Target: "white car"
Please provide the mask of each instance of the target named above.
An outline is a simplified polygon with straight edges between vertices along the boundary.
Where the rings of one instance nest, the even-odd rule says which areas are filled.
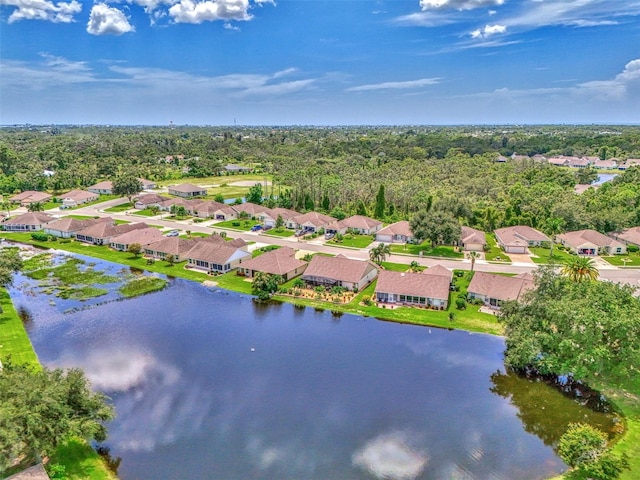
[[[165,236],[170,237],[178,236],[179,235],[179,231],[177,230],[172,230],[165,234]]]

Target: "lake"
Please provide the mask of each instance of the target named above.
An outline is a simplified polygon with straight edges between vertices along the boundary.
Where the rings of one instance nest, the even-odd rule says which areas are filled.
[[[504,341],[498,337],[383,322],[375,319],[297,308],[291,305],[257,305],[251,297],[175,279],[165,290],[133,299],[111,301],[82,308],[87,302],[57,304],[47,295],[32,296],[29,278],[18,275],[11,293],[17,308],[25,310],[28,331],[41,362],[50,367],[82,367],[96,388],[109,394],[119,417],[109,425],[111,456],[123,458],[119,470],[121,480],[278,479],[394,479],[543,479],[566,469],[551,448],[569,421],[586,421],[610,431],[612,419],[587,409],[540,382],[531,382],[505,372],[502,360]]]

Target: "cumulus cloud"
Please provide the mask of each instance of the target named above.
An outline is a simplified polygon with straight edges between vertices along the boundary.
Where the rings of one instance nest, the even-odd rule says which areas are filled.
[[[376,478],[388,480],[413,480],[421,474],[428,462],[429,456],[425,453],[416,451],[409,443],[407,434],[403,432],[396,432],[383,434],[369,441],[359,450],[352,455],[352,463],[374,475]]]
[[[472,38],[486,38],[496,34],[501,34],[506,32],[507,27],[503,25],[499,25],[485,25],[484,28],[478,29],[471,32],[470,34]]]
[[[613,79],[609,80],[595,81],[586,82],[578,85],[575,90],[579,93],[589,93],[604,98],[622,99],[631,91],[640,90],[640,59],[634,59],[626,64],[624,70]]]
[[[446,9],[469,10],[477,8],[499,6],[504,4],[506,0],[420,0],[420,6],[422,10],[437,9]]]
[[[253,18],[249,11],[249,0],[207,0],[203,1],[187,0],[182,0],[169,8],[169,14],[176,23],[184,23],[199,24],[208,21],[215,21],[220,20],[227,21],[231,20],[242,21],[247,21]]]
[[[122,35],[122,34],[135,31],[134,26],[129,23],[128,19],[124,13],[116,8],[101,3],[93,5],[87,27],[87,32],[94,35]]]
[[[8,18],[8,23],[11,23],[22,20],[43,20],[58,23],[68,23],[74,21],[74,15],[80,13],[82,9],[82,5],[77,0],[55,2],[47,0],[0,0],[0,5],[15,7],[15,9]]]
[[[361,91],[384,90],[413,89],[440,83],[440,78],[424,78],[422,79],[399,82],[385,82],[377,84],[368,84],[349,88],[347,91]]]

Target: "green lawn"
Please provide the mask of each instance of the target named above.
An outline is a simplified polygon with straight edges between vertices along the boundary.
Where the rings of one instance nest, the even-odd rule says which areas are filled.
[[[119,196],[110,194],[110,195],[105,194],[101,194],[97,200],[90,202],[85,203],[71,208],[70,210],[78,209],[93,205],[120,198]]]
[[[162,278],[151,276],[138,276],[129,280],[119,288],[119,292],[126,298],[129,298],[160,290],[166,287],[168,281]]]
[[[294,235],[295,231],[294,230],[290,230],[283,227],[284,228],[276,229],[274,228],[267,231],[263,234],[278,237],[289,237]]]
[[[261,223],[259,221],[251,219],[238,219],[236,220],[230,220],[217,223],[213,224],[212,227],[217,228],[224,228],[243,231],[249,231],[254,226]],[[233,225],[237,223],[239,225]]]
[[[128,210],[133,209],[133,207],[132,203],[127,202],[120,205],[118,205],[104,209],[105,212],[116,213],[124,212],[124,211]]]
[[[93,216],[81,215],[73,214],[69,214],[71,215],[66,215],[62,218],[71,218],[83,220],[86,219],[91,219],[95,218]]]
[[[69,480],[116,480],[117,478],[107,467],[102,459],[95,450],[88,445],[84,440],[73,438],[62,444],[51,457],[50,464],[59,464],[65,466],[65,478]]]
[[[550,249],[546,248],[538,247],[530,247],[529,249],[533,254],[538,256],[532,256],[532,261],[538,264],[563,264],[575,256],[564,250],[560,250],[556,245],[553,250],[553,257],[550,257]]]
[[[511,262],[511,258],[497,245],[496,240],[494,234],[488,233],[486,236],[487,243],[489,247],[489,250],[485,252],[485,260],[489,261]]]
[[[456,258],[462,259],[465,255],[461,252],[456,252],[452,246],[437,246],[432,249],[430,241],[426,241],[420,244],[389,244],[392,253],[412,255],[419,256],[421,251],[423,256],[435,257]]]
[[[136,215],[149,217],[158,215],[159,214],[163,212],[159,212],[154,214],[150,209],[146,208],[147,209],[135,210],[132,213],[132,215]]]
[[[15,309],[8,293],[4,288],[0,288],[0,306],[2,309],[0,316],[0,361],[4,361],[10,355],[13,363],[22,364],[27,364],[35,366],[39,365],[38,360],[24,327],[22,320]]]
[[[226,289],[231,290],[242,293],[248,294],[252,294],[251,286],[252,288],[252,283],[245,277],[239,275],[234,271],[228,273],[214,277],[213,276],[212,281],[216,282],[219,287]]]
[[[625,255],[603,256],[602,258],[606,261],[612,265],[619,266],[640,267],[640,255],[637,251],[636,253],[628,253]]]
[[[48,210],[59,207],[63,204],[59,202],[57,202],[50,201],[43,204],[43,208],[44,210]]]
[[[335,237],[331,240],[327,242],[328,245],[337,246],[351,247],[356,248],[365,248],[373,242],[373,237],[369,235],[345,234],[340,242]]]

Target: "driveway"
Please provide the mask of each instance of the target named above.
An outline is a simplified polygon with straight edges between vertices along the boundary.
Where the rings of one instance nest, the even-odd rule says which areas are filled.
[[[511,259],[513,263],[524,264],[536,265],[531,258],[532,257],[528,254],[517,254],[509,253],[508,255]]]

